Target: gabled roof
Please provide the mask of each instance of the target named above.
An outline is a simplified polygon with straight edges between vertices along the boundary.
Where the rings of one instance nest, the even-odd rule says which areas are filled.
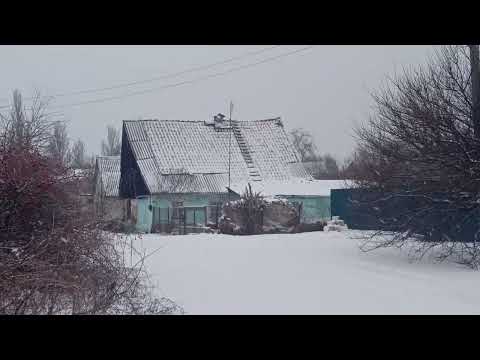
[[[165,185],[171,178],[164,178],[168,174],[177,172],[193,175],[190,185],[185,189],[196,190],[187,192],[225,192],[228,184],[229,158],[229,148],[230,157],[231,182],[247,181],[286,180],[296,177],[304,178],[309,177],[299,160],[299,156],[291,144],[280,119],[272,119],[252,121],[232,121],[232,130],[228,120],[221,122],[157,120],[124,121],[124,137],[128,142],[143,179],[150,193],[168,192]]]
[[[104,195],[108,197],[119,197],[120,172],[120,156],[98,156],[96,160],[97,164],[96,168],[97,172],[96,176],[99,176],[103,186]]]

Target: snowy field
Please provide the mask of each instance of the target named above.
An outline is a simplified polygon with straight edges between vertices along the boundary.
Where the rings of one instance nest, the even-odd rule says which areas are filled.
[[[410,262],[406,253],[396,249],[382,249],[367,253],[361,252],[351,232],[313,232],[309,233],[277,235],[239,236],[200,234],[180,236],[164,236],[149,234],[134,240],[135,247],[152,254],[146,259],[146,264],[160,295],[171,298],[184,308],[187,314],[480,314],[480,272],[452,263],[437,263],[426,258],[420,262]]]

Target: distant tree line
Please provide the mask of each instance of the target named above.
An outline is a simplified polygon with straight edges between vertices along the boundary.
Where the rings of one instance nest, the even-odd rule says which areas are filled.
[[[4,114],[0,114],[0,120],[4,127],[5,131],[3,135],[8,138],[8,142],[13,146],[23,145],[34,146],[43,151],[41,152],[52,160],[60,163],[65,166],[71,167],[77,169],[87,169],[93,167],[95,155],[88,156],[86,150],[84,142],[79,138],[74,143],[68,134],[66,121],[52,121],[44,110],[48,107],[48,101],[42,99],[39,93],[36,93],[32,100],[32,105],[29,107],[35,111],[27,111],[21,95],[19,91],[15,90],[13,94],[11,110]],[[101,155],[112,156],[120,155],[121,147],[121,142],[120,133],[118,129],[112,126],[107,126],[107,132],[106,139],[101,142]]]
[[[292,144],[299,154],[301,162],[303,162],[306,169],[314,179],[331,179],[331,180],[343,178],[343,174],[342,170],[339,166],[337,160],[330,154],[320,154],[311,133],[304,129],[297,128],[292,130],[289,134]]]

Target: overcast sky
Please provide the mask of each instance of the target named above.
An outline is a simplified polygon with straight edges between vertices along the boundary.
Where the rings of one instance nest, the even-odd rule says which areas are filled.
[[[283,57],[276,57],[306,47],[305,46],[281,46],[206,69],[187,72],[182,75],[104,91],[57,97],[51,102],[52,111],[61,111],[68,122],[69,133],[74,140],[81,137],[90,153],[99,153],[101,141],[109,124],[121,127],[122,120],[143,118],[189,120],[205,120],[220,112],[228,115],[229,100],[234,102],[233,119],[248,120],[282,117],[287,130],[300,127],[311,131],[321,153],[330,153],[341,160],[353,150],[352,126],[367,117],[371,110],[370,92],[378,87],[387,75],[391,75],[405,66],[422,64],[435,48],[430,46],[317,46]],[[26,98],[37,88],[44,96],[116,86],[176,73],[251,53],[271,46],[258,46],[0,46],[0,105],[8,104],[13,89],[18,88]],[[72,106],[64,105],[119,96],[150,89],[158,90],[108,101]],[[164,87],[200,78],[200,80],[178,86]],[[206,79],[201,78],[231,70],[231,72]],[[247,66],[265,59],[272,59],[257,65]]]

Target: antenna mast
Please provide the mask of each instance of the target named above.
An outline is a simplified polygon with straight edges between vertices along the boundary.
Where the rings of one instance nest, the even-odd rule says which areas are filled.
[[[233,129],[232,128],[232,117],[233,107],[233,103],[234,102],[230,101],[230,108],[229,125],[230,129],[229,134],[229,152],[228,171],[228,190],[229,188],[228,195],[228,199],[230,199],[230,195],[231,177],[231,138]]]

